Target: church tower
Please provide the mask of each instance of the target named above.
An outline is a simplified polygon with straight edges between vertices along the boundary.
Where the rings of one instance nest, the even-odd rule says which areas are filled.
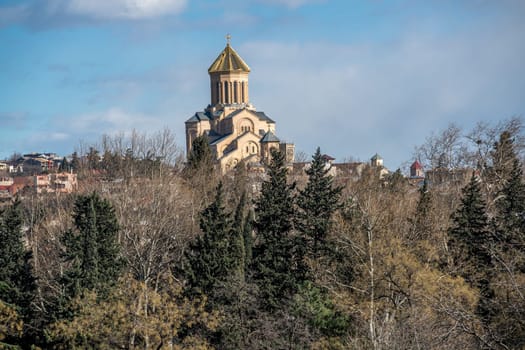
[[[227,38],[228,40],[225,48],[208,69],[210,77],[211,97],[211,106],[224,105],[240,105],[245,106],[249,104],[248,81],[248,76],[250,72],[250,68],[230,45],[230,37],[228,34]]]
[[[186,137],[187,155],[191,152],[193,140],[200,135],[207,135],[210,147],[217,162],[223,171],[231,169],[242,160],[251,167],[262,167],[262,162],[268,158],[270,148],[280,148],[286,151],[288,161],[293,162],[294,145],[281,143],[275,134],[275,122],[263,112],[257,111],[250,102],[248,80],[250,68],[235,50],[231,47],[229,34],[226,46],[209,68],[211,100],[207,108],[202,112],[197,112],[186,121]]]

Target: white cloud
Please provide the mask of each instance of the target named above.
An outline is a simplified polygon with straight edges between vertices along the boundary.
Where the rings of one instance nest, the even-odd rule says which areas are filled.
[[[181,13],[186,5],[186,0],[71,0],[63,3],[65,12],[76,15],[85,16],[97,19],[144,19]]]
[[[80,20],[94,21],[115,20],[136,20],[151,19],[171,15],[176,15],[182,13],[187,4],[187,0],[39,0],[28,4],[11,6],[0,6],[0,26],[18,22],[26,22],[36,27],[44,27],[55,26],[74,23]]]

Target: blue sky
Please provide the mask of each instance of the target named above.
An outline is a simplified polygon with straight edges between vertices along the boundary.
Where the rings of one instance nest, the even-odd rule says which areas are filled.
[[[225,45],[225,34],[232,33],[232,45],[250,66],[250,99],[257,109],[265,112],[277,122],[277,134],[281,139],[294,142],[297,150],[311,155],[317,146],[340,161],[351,158],[366,160],[377,152],[383,156],[386,166],[393,169],[410,160],[415,145],[421,144],[432,131],[444,129],[451,121],[468,130],[479,121],[494,123],[525,113],[525,1],[515,0],[207,0],[1,0],[0,5],[0,160],[15,152],[56,152],[62,155],[70,154],[81,144],[97,143],[103,134],[125,133],[130,131],[155,132],[167,127],[173,130],[181,148],[185,144],[184,121],[209,103],[209,80],[207,69]]]

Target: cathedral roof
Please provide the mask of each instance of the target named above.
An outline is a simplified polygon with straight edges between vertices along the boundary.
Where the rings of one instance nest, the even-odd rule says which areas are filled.
[[[268,131],[263,137],[260,142],[262,143],[275,142],[280,142],[280,141],[272,131]]]
[[[231,72],[250,72],[250,68],[230,45],[229,42],[225,48],[208,69],[208,73]]]
[[[263,112],[258,112],[245,108],[241,109],[236,110],[228,115],[226,118],[226,119],[230,119],[242,112],[245,111],[246,111],[256,116],[260,120],[265,121],[271,123],[275,123],[274,121]]]
[[[186,123],[190,123],[203,121],[206,120],[210,120],[210,118],[207,113],[203,112],[196,112],[193,116],[186,121]]]

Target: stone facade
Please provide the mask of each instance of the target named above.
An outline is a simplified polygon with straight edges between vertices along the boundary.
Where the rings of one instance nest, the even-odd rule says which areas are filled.
[[[186,143],[187,155],[191,152],[192,143],[195,138],[204,134],[208,136],[210,146],[217,162],[223,172],[233,168],[243,159],[248,166],[255,167],[260,167],[262,162],[268,159],[271,149],[275,148],[285,152],[288,163],[292,163],[294,159],[294,145],[289,143],[282,143],[275,134],[275,122],[263,112],[258,111],[250,102],[249,93],[248,76],[251,70],[228,42],[226,47],[212,64],[208,70],[210,81],[211,102],[204,111],[196,113],[185,122],[186,128]]]

